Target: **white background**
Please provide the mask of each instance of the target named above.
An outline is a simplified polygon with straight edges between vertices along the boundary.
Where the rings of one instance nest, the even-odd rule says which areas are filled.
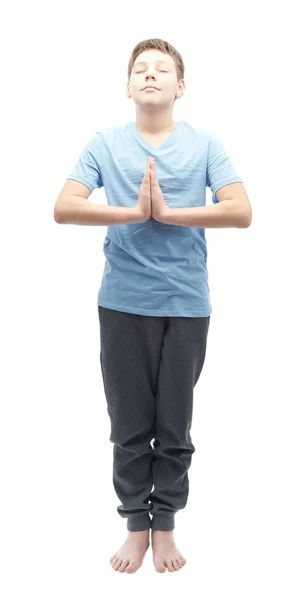
[[[296,44],[293,2],[227,2],[116,2],[16,2],[2,11],[1,174],[1,381],[0,466],[1,572],[0,593],[2,600],[67,600],[95,600],[104,592],[123,600],[166,596],[176,600],[194,591],[200,600],[264,600],[296,600],[297,519],[296,464],[296,130],[296,62]],[[196,449],[189,472],[190,492],[187,507],[176,515],[175,541],[188,562],[179,572],[160,574],[155,571],[150,548],[138,573],[130,575],[114,571],[108,560],[126,539],[126,522],[115,510],[120,503],[112,485],[112,445],[100,366],[100,344],[97,299],[105,259],[102,249],[107,227],[59,225],[53,219],[54,203],[83,147],[98,129],[135,120],[135,104],[126,95],[128,59],[137,42],[154,36],[169,41],[182,54],[185,64],[185,95],[176,102],[173,117],[216,132],[220,136],[245,187],[253,208],[253,224],[247,229],[207,228],[209,282],[212,307],[206,361],[196,389],[191,437]],[[92,201],[107,203],[103,188],[92,193]],[[207,203],[211,203],[211,191],[207,187]]]

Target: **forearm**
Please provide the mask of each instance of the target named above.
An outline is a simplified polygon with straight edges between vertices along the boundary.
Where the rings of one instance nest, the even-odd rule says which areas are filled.
[[[225,200],[218,203],[200,207],[182,208],[170,208],[162,214],[162,223],[172,224],[189,227],[206,228],[231,227],[242,228],[247,227],[247,216],[240,208],[236,200],[231,199],[229,200]]]
[[[55,207],[54,216],[55,221],[60,224],[93,225],[113,225],[129,223],[137,223],[147,220],[144,216],[140,214],[136,207],[123,207],[104,205],[92,202],[84,198],[76,196],[73,196],[60,200]]]

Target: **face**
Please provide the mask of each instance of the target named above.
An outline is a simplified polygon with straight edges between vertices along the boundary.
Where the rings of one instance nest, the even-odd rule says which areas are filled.
[[[178,81],[175,63],[172,57],[157,50],[153,49],[144,52],[137,56],[132,69],[130,80],[127,86],[127,92],[128,98],[132,97],[136,105],[172,105],[175,99],[180,97],[183,93],[184,89],[184,80]],[[144,89],[147,85],[155,86],[158,89]]]

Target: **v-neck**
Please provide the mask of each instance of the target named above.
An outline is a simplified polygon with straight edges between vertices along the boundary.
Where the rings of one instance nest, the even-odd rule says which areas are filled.
[[[170,132],[168,136],[163,144],[157,148],[151,145],[143,136],[138,129],[135,121],[131,121],[133,134],[140,144],[150,152],[156,154],[162,153],[162,151],[168,148],[175,140],[178,137],[183,121],[178,121],[174,130]]]

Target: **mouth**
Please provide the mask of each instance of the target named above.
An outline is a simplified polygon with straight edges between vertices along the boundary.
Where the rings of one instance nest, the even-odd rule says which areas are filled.
[[[143,90],[143,91],[150,90],[154,90],[159,91],[158,88],[157,88],[153,86],[146,86]]]

